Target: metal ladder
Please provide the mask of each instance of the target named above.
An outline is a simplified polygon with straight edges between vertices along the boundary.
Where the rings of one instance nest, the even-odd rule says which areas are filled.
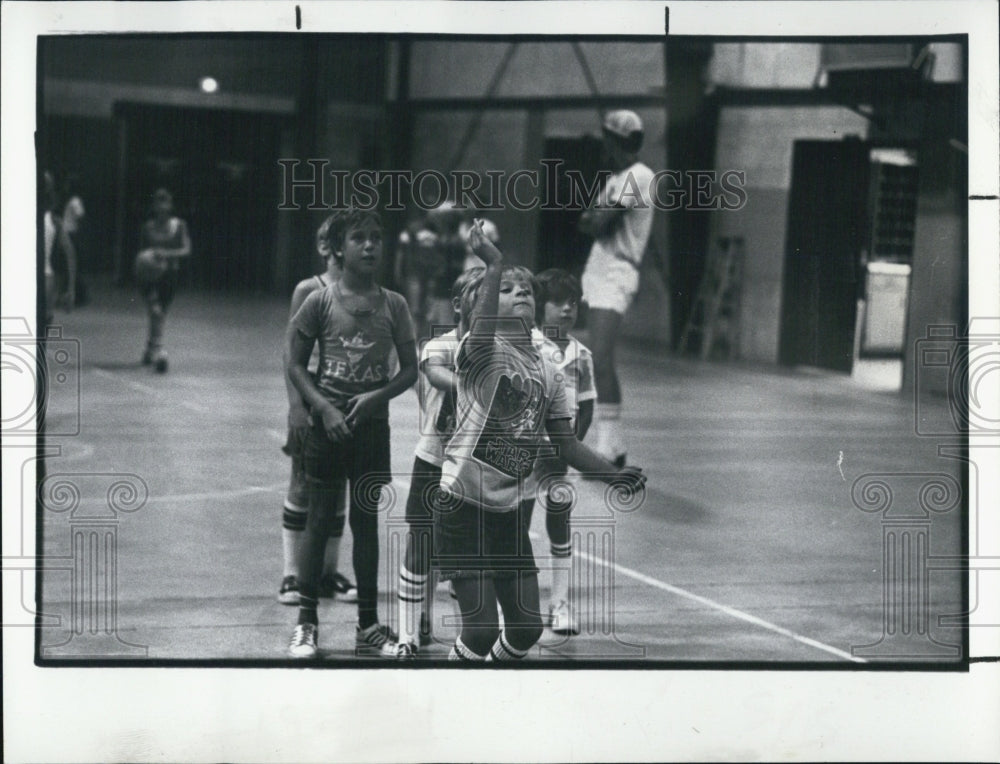
[[[740,309],[739,303],[742,274],[744,242],[742,237],[720,237],[717,241],[719,245],[710,252],[705,272],[680,341],[679,350],[682,354],[693,351],[693,340],[696,335],[700,339],[699,356],[702,360],[708,360],[719,339],[724,341],[726,359],[739,357]]]

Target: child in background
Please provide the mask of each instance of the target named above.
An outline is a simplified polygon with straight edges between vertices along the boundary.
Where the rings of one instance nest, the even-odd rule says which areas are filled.
[[[574,468],[634,492],[646,482],[639,468],[616,469],[577,440],[571,426],[572,415],[557,371],[532,344],[531,333],[535,312],[533,275],[525,268],[504,266],[502,253],[487,239],[477,221],[470,234],[470,245],[487,266],[482,276],[468,283],[462,302],[463,319],[469,328],[457,351],[458,390],[456,432],[445,448],[441,486],[448,504],[434,513],[434,547],[442,579],[453,580],[463,623],[450,657],[454,660],[511,660],[523,658],[541,636],[538,579],[525,519],[526,505],[534,496],[534,463],[541,454],[554,451]],[[503,610],[504,628],[499,628],[497,605]],[[543,437],[547,432],[551,445]]]
[[[482,267],[462,273],[455,281],[452,290],[452,305],[459,322],[458,327],[426,342],[419,360],[418,392],[420,407],[420,439],[417,443],[405,515],[409,528],[398,588],[399,626],[398,658],[409,659],[416,655],[418,647],[430,644],[432,627],[429,609],[433,598],[431,570],[431,528],[435,497],[440,483],[444,446],[455,429],[455,398],[457,383],[454,360],[459,341],[465,330],[461,323],[461,296],[467,284],[482,273]]]
[[[291,474],[282,514],[283,579],[279,590],[278,602],[288,605],[299,605],[299,575],[302,541],[308,514],[308,491],[302,458],[302,449],[311,424],[305,403],[289,376],[288,335],[284,355],[284,377],[289,404],[287,440],[282,450],[291,458]],[[331,524],[325,550],[322,575],[319,586],[319,596],[328,598],[336,596],[346,602],[355,602],[357,598],[356,586],[338,571],[340,546],[346,521],[346,507],[345,492],[328,497],[335,503],[330,510],[334,519]],[[292,320],[307,297],[313,292],[327,287],[340,277],[340,270],[327,242],[330,226],[335,217],[329,216],[317,230],[316,239],[317,250],[323,260],[324,272],[299,282],[293,292],[289,316],[288,332],[294,333],[295,329]],[[315,369],[315,364],[311,358],[310,368]]]
[[[581,286],[576,278],[562,269],[549,269],[536,276],[539,292],[536,302],[536,325],[542,328],[533,330],[536,345],[545,358],[554,365],[562,376],[569,408],[574,414],[573,429],[579,441],[584,439],[592,421],[596,396],[592,356],[589,349],[568,333],[576,324],[582,293]],[[572,545],[570,527],[571,502],[566,500],[558,487],[568,470],[566,462],[560,457],[541,457],[536,464],[536,479],[544,492],[537,496],[544,509],[551,554],[557,565],[552,571],[552,586],[549,610],[549,625],[556,634],[578,634],[579,628],[570,596]]]
[[[391,480],[388,402],[414,384],[418,373],[413,322],[403,296],[381,287],[374,281],[382,260],[382,227],[377,213],[348,207],[334,212],[326,241],[343,271],[340,279],[308,296],[292,321],[295,331],[289,338],[289,375],[307,406],[313,423],[304,443],[303,456],[308,485],[309,509],[302,553],[298,622],[288,649],[294,658],[312,658],[318,655],[317,595],[324,550],[332,521],[331,498],[351,484],[349,519],[353,538],[353,561],[358,593],[358,621],[355,632],[356,651],[394,657],[396,636],[377,620],[377,584],[379,547],[377,510],[382,486]],[[315,379],[306,368],[315,343],[321,348],[319,365]],[[399,371],[392,377],[389,364],[393,348],[399,357]]]
[[[140,284],[140,290],[146,303],[149,320],[149,330],[146,349],[142,359],[144,365],[153,365],[157,372],[166,373],[168,366],[168,359],[163,344],[164,325],[167,312],[174,298],[177,286],[180,261],[191,254],[191,243],[186,222],[173,214],[173,198],[169,191],[161,188],[155,191],[153,198],[152,217],[143,224],[140,233],[140,251],[151,251],[157,262],[163,265],[162,275],[152,281]]]

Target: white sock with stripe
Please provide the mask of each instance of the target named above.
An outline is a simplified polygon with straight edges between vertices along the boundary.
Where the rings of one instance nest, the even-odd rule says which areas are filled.
[[[489,656],[480,656],[469,649],[462,641],[460,636],[458,636],[448,656],[448,660],[453,661],[462,661],[481,662],[489,659]]]
[[[307,516],[307,510],[292,506],[286,501],[283,507],[282,538],[283,560],[283,576],[299,576],[299,562],[301,555],[301,550]]]
[[[567,555],[558,555],[553,548],[553,559],[552,579],[551,602],[555,605],[563,601],[569,602],[569,595],[571,572],[571,558]]]
[[[520,650],[511,646],[505,637],[505,632],[502,631],[491,649],[490,653],[486,658],[487,661],[514,661],[523,659],[528,654],[528,650]]]
[[[429,576],[425,574],[421,575],[408,570],[405,566],[401,566],[398,585],[399,643],[407,642],[415,645],[419,643],[420,614],[424,610],[425,594]]]

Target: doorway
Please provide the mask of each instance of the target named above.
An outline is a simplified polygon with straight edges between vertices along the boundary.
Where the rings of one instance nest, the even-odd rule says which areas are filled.
[[[282,117],[254,112],[128,104],[119,104],[115,116],[119,125],[120,189],[119,211],[122,276],[130,276],[130,256],[137,250],[139,227],[148,216],[151,194],[159,187],[167,188],[173,195],[176,214],[188,221],[193,251],[181,274],[191,286],[216,291],[257,293],[273,291],[273,255],[275,246],[279,182],[277,173]]]
[[[794,143],[783,287],[779,359],[782,364],[809,366],[849,373],[853,363],[857,300],[862,282],[861,257],[868,231],[867,210],[867,193],[869,186],[869,146],[856,138],[842,141],[799,140]]]
[[[598,175],[602,168],[602,144],[600,139],[592,136],[575,137],[553,137],[545,139],[543,156],[547,159],[563,161],[556,178],[557,189],[550,188],[548,173],[542,173],[541,196],[542,200],[558,200],[558,209],[547,209],[544,205],[540,210],[538,249],[535,268],[538,272],[550,268],[561,268],[580,278],[589,255],[592,239],[576,229],[583,209],[575,209],[568,202],[572,197],[571,181],[567,176],[567,172],[577,172],[588,188],[597,182]]]

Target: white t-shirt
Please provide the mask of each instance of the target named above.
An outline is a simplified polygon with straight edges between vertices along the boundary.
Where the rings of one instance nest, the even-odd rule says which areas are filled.
[[[574,426],[578,417],[579,405],[584,401],[596,399],[597,395],[594,379],[592,352],[574,337],[568,336],[569,341],[564,351],[552,340],[546,338],[537,327],[532,329],[532,339],[535,345],[547,360],[553,364],[564,385],[568,405],[573,414]]]
[[[440,467],[444,459],[444,445],[455,431],[455,414],[453,397],[447,392],[433,386],[427,378],[424,370],[427,363],[455,371],[455,357],[459,344],[457,329],[426,341],[421,353],[419,363],[418,392],[420,408],[420,437],[415,450],[416,456],[428,463]]]
[[[457,430],[445,447],[441,486],[444,491],[488,511],[502,512],[513,511],[523,500],[533,497],[535,488],[534,465],[537,459],[552,454],[555,448],[545,441],[546,422],[573,416],[566,402],[565,388],[554,365],[540,354],[528,336],[514,339],[496,335],[492,346],[467,352],[469,334],[460,343],[456,356],[459,376]]]
[[[613,270],[616,264],[624,262],[633,265],[637,273],[647,246],[652,226],[654,211],[651,186],[654,178],[654,172],[643,163],[637,162],[628,168],[609,177],[599,196],[599,205],[604,206],[624,206],[626,210],[608,235],[595,239],[590,252],[587,268],[607,267]]]

